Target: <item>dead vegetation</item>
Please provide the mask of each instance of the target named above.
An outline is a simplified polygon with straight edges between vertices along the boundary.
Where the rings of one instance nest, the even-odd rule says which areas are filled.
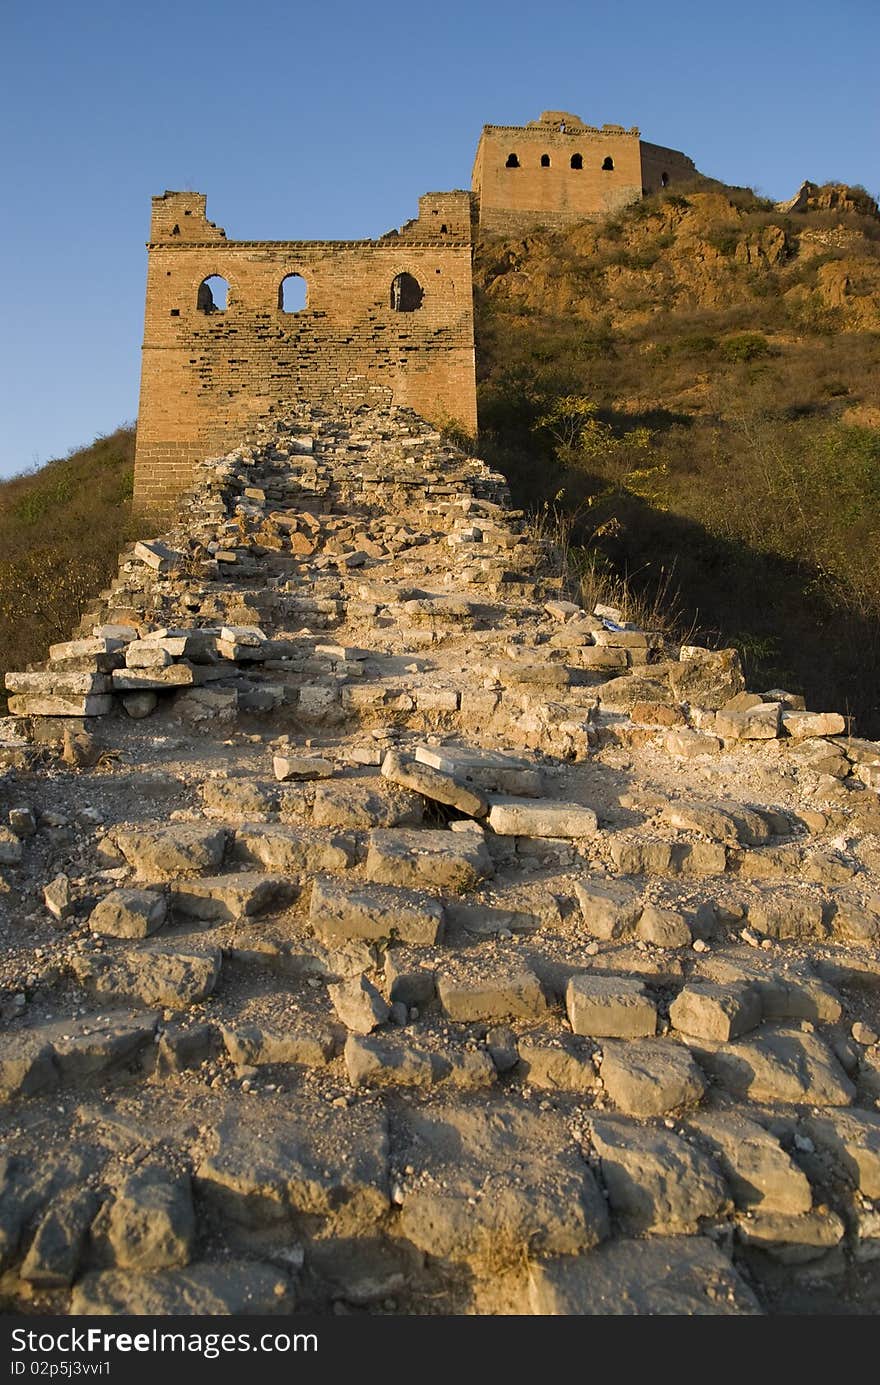
[[[739,645],[755,684],[804,691],[811,702],[853,712],[866,735],[880,730],[878,699],[880,588],[876,535],[880,481],[880,222],[863,196],[857,210],[825,209],[783,212],[744,190],[710,188],[648,199],[609,221],[479,245],[475,270],[482,454],[506,471],[522,502],[540,511],[546,505],[567,518],[569,548],[586,571],[608,582],[628,582],[635,598],[656,606],[660,590],[678,592],[679,621],[708,640]]]

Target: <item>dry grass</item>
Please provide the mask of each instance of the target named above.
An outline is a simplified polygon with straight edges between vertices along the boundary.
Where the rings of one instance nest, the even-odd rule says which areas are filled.
[[[841,329],[838,311],[784,296],[798,280],[811,294],[818,270],[837,250],[800,265],[795,257],[760,273],[734,265],[739,301],[720,307],[690,302],[679,309],[655,310],[654,285],[665,264],[662,247],[629,317],[618,294],[612,313],[559,312],[559,303],[595,292],[596,260],[577,257],[577,230],[517,246],[516,285],[544,272],[549,245],[561,248],[552,312],[537,295],[525,301],[497,292],[477,257],[477,323],[481,454],[506,473],[518,503],[539,513],[555,507],[565,517],[567,561],[591,598],[625,605],[631,619],[741,648],[752,687],[786,686],[806,694],[810,705],[855,713],[860,733],[880,736],[880,429],[872,425],[880,395],[880,332]],[[565,398],[582,398],[619,446],[607,448],[541,426]],[[623,253],[651,222],[651,201],[614,220],[607,248],[604,229],[599,237],[600,258]],[[786,218],[742,192],[746,220],[776,225]],[[828,213],[810,213],[797,220],[797,229],[828,229]],[[867,275],[875,261],[877,224],[868,217],[873,237],[862,242]],[[491,247],[495,268],[505,263],[505,246]],[[662,614],[674,591],[678,605]],[[860,231],[864,216],[847,219]],[[648,449],[635,445],[648,431]]]
[[[67,638],[87,601],[96,595],[116,571],[118,553],[130,535],[134,428],[124,427],[65,457],[0,484],[0,684],[4,673],[44,659],[49,643]]]

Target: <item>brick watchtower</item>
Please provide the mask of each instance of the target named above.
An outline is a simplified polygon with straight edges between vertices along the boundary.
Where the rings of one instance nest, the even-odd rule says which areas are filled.
[[[691,180],[698,174],[693,162],[682,153],[642,141],[639,129],[607,124],[601,128],[585,125],[577,115],[552,110],[524,127],[484,126],[474,162],[472,185],[478,207],[480,230],[490,233],[515,233],[540,225],[553,226],[604,215],[665,186]]]

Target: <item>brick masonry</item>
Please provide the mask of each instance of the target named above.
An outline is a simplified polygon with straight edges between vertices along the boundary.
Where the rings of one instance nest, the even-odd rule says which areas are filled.
[[[207,217],[203,194],[170,192],[153,199],[135,478],[135,509],[141,513],[166,514],[191,484],[194,465],[204,456],[229,451],[285,400],[329,401],[342,389],[349,401],[360,388],[366,402],[381,395],[438,423],[450,419],[470,434],[476,431],[476,413],[471,266],[471,194],[463,191],[422,196],[417,219],[377,240],[310,242],[231,241]],[[301,311],[285,312],[281,305],[281,282],[291,274],[304,278],[308,297]],[[220,275],[229,285],[226,309],[205,311],[204,281]],[[392,285],[402,273],[415,279],[416,308],[402,311]]]
[[[523,127],[484,126],[475,158],[472,183],[481,231],[491,234],[514,234],[542,225],[551,227],[604,215],[663,187],[693,179],[698,173],[692,161],[682,153],[641,141],[639,129],[607,124],[600,128],[585,125],[579,117],[565,112],[545,112],[540,120]]]
[[[331,403],[342,391],[349,405],[358,398],[410,407],[433,423],[453,422],[470,435],[477,428],[471,266],[475,223],[486,233],[514,233],[603,215],[661,187],[694,178],[697,169],[686,155],[642,141],[638,129],[609,125],[593,128],[567,112],[547,112],[526,127],[485,126],[476,153],[472,191],[429,193],[420,198],[418,218],[374,241],[232,241],[207,217],[205,194],[169,191],[153,199],[134,489],[135,512],[165,516],[191,486],[194,466],[205,456],[227,453],[287,402]],[[281,283],[293,274],[305,281],[306,299],[298,311],[284,311]],[[205,293],[204,284],[217,275],[229,284],[225,308]],[[394,290],[402,275],[411,276],[402,295]]]

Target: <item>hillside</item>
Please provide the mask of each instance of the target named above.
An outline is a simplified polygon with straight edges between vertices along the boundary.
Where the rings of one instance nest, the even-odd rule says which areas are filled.
[[[43,658],[50,642],[67,638],[88,599],[97,593],[116,570],[118,552],[128,535],[135,435],[132,427],[123,427],[62,459],[53,460],[38,470],[0,482],[0,687],[4,672]]]
[[[805,691],[810,705],[829,705],[853,713],[863,734],[880,733],[877,526],[880,503],[880,221],[872,200],[859,189],[811,188],[785,210],[744,190],[703,183],[691,191],[648,199],[605,222],[479,244],[475,266],[481,453],[506,471],[522,502],[545,508],[569,534],[571,561],[611,574],[626,574],[649,606],[662,591],[668,620],[673,591],[679,626],[742,649],[753,685]]]

